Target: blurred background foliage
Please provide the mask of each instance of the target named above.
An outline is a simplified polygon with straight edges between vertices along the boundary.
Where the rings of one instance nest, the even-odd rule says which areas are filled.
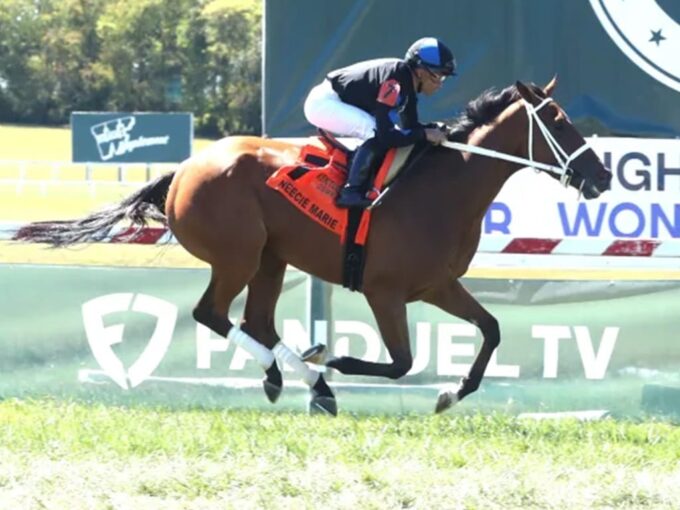
[[[261,32],[262,4],[259,0],[91,0],[0,0],[0,122],[51,125],[68,125],[71,111],[186,111],[194,113],[196,135],[215,137],[230,134],[259,134],[261,130]]]

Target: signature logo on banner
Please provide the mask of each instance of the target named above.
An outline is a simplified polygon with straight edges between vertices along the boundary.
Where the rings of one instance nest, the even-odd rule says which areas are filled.
[[[666,11],[677,9],[677,3],[660,0],[590,0],[591,5],[601,23],[611,38],[627,57],[647,73],[663,84],[680,92],[680,24]]]
[[[143,294],[119,293],[102,296],[91,300],[82,305],[82,316],[89,345],[96,360],[107,375],[123,389],[134,388],[151,375],[163,359],[171,342],[178,314],[176,305],[163,300]],[[124,324],[105,326],[104,319],[109,314],[129,311],[130,310],[151,315],[157,318],[155,329],[147,345],[139,357],[127,370],[112,348],[123,341]]]
[[[170,136],[147,137],[141,136],[135,139],[131,139],[130,133],[136,124],[136,119],[132,116],[127,116],[107,121],[91,126],[90,131],[96,142],[100,157],[104,161],[108,161],[116,156],[120,156],[134,151],[139,148],[162,145],[168,145]]]

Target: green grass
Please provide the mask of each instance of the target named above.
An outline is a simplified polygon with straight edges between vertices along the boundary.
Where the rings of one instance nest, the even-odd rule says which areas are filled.
[[[25,159],[47,161],[61,161],[65,162],[71,160],[71,132],[69,128],[25,126],[2,124],[0,128],[0,158],[4,160]]]
[[[86,180],[86,165],[71,163],[71,132],[69,128],[0,125],[0,181],[22,179],[23,185],[0,184],[0,221],[28,221],[48,219],[60,219],[77,217],[108,204],[114,203],[131,193],[134,187],[118,184],[120,168],[116,165],[98,165],[93,172],[94,185],[85,185],[75,182]],[[131,183],[141,183],[147,180],[147,165],[126,165],[123,171],[125,181]],[[151,166],[152,178],[175,167],[171,163]],[[194,153],[206,147],[212,140],[195,138],[193,146]]]
[[[17,191],[16,186],[0,186],[0,221],[14,221],[18,222],[77,218],[99,209],[107,205],[117,203],[136,189],[130,186],[65,186],[56,184],[46,186],[28,185]]]
[[[20,179],[37,182],[48,180],[63,182],[83,181],[86,177],[86,164],[70,163],[72,159],[71,148],[71,128],[0,125],[0,179]],[[98,182],[116,183],[120,177],[119,172],[123,173],[124,180],[128,182],[144,182],[147,178],[147,166],[143,164],[134,164],[121,167],[115,164],[107,165],[103,164],[94,167],[92,178]],[[155,176],[175,166],[171,164],[158,164],[151,167],[151,177]],[[213,142],[207,139],[195,139],[192,147],[194,154]],[[47,188],[41,186],[42,192]]]
[[[69,127],[47,127],[0,124],[0,160],[25,160],[71,162],[71,131]],[[194,152],[200,150],[212,142],[212,140],[196,138],[192,147]]]
[[[100,508],[428,508],[674,508],[680,496],[680,428],[664,422],[641,423],[607,420],[592,423],[523,421],[503,414],[382,417],[342,415],[336,419],[287,412],[179,410],[95,406],[48,400],[27,401],[11,400],[0,403],[0,506],[4,508]]]

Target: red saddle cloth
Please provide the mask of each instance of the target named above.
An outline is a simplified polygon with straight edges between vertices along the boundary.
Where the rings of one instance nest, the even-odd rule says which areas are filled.
[[[341,149],[334,147],[321,138],[326,148],[308,144],[302,148],[296,164],[281,167],[267,179],[266,184],[279,192],[301,211],[325,228],[340,236],[340,242],[344,243],[348,217],[348,209],[338,208],[335,204],[335,199],[346,180],[347,168],[347,154]],[[372,211],[366,209],[362,215],[359,228],[354,239],[357,244],[365,244]],[[374,188],[380,189],[394,157],[396,150],[392,149],[388,153],[375,180]]]
[[[312,145],[306,145],[301,149],[297,164],[280,167],[266,181],[267,185],[278,191],[296,207],[322,226],[342,237],[344,235],[347,219],[346,211],[337,207],[334,202],[339,191],[346,179],[346,171],[347,162],[346,155],[340,149],[325,149]]]

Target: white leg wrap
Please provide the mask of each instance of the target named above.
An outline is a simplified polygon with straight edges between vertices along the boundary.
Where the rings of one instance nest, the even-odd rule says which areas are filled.
[[[319,372],[310,368],[293,352],[280,340],[273,349],[273,353],[279,361],[288,365],[302,378],[305,383],[311,387],[315,385],[319,377]]]
[[[235,344],[245,350],[254,357],[264,370],[266,370],[270,368],[275,359],[273,352],[269,349],[255,340],[246,333],[242,331],[239,327],[234,325],[229,331],[226,338],[230,340]]]

